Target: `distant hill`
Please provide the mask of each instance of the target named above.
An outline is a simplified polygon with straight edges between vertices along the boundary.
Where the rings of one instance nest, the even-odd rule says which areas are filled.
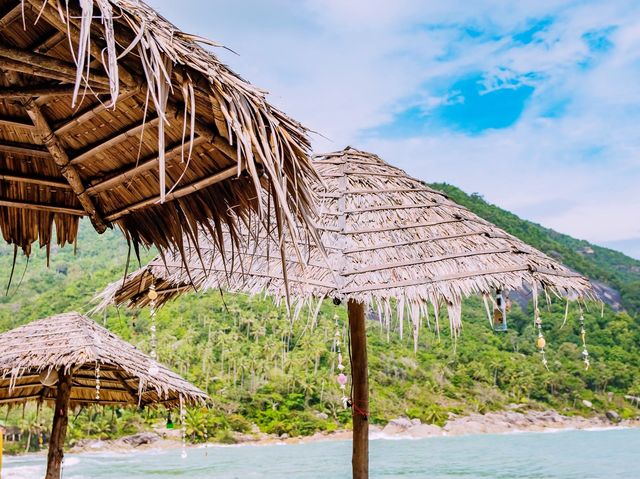
[[[583,240],[579,240],[529,221],[520,218],[514,214],[487,202],[478,193],[468,194],[456,187],[445,183],[435,183],[430,186],[443,192],[452,200],[466,207],[483,218],[493,223],[527,243],[542,251],[591,279],[608,304],[617,309],[621,307],[634,314],[640,313],[640,261],[629,257],[618,251],[598,246]]]

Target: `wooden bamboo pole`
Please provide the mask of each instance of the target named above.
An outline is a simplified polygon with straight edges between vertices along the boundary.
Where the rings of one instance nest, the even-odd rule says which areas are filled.
[[[22,10],[22,5],[19,3],[14,7],[1,18],[0,19],[0,29],[4,29],[21,16]]]
[[[350,331],[351,365],[353,390],[352,401],[353,436],[352,461],[352,473],[354,479],[368,479],[368,460],[369,406],[367,343],[364,304],[353,300],[348,300],[348,312]]]
[[[56,178],[38,177],[30,177],[25,175],[21,175],[9,173],[0,172],[0,180],[33,185],[42,186],[47,186],[55,188],[64,189],[71,189],[71,186],[67,183],[60,180]]]
[[[87,214],[84,210],[71,207],[53,205],[31,202],[8,199],[0,198],[0,206],[4,206],[14,208],[30,210],[64,214],[76,216],[84,216]]]
[[[64,444],[67,430],[68,420],[68,413],[70,402],[72,382],[72,378],[71,374],[65,374],[63,367],[59,372],[59,381],[57,387],[58,390],[56,399],[52,430],[49,445],[47,468],[45,479],[61,479],[61,471],[62,461],[64,454]]]
[[[22,86],[4,87],[0,88],[0,99],[5,99],[26,98],[48,96],[71,96],[74,92],[74,85],[59,85],[57,86]],[[98,94],[105,93],[109,93],[108,89],[104,88],[92,88],[93,93]]]
[[[52,130],[47,119],[42,111],[32,99],[21,101],[27,111],[51,156],[60,170],[60,172],[68,182],[76,195],[81,205],[90,218],[93,225],[96,231],[101,234],[108,228],[98,209],[92,198],[88,196],[79,174],[75,167],[70,164],[71,161],[59,139]]]
[[[51,158],[51,154],[45,147],[29,143],[3,142],[0,143],[0,152],[11,154],[26,155],[35,158],[43,158],[47,159]]]
[[[0,126],[4,126],[8,127],[32,130],[34,129],[34,125],[28,120],[24,120],[20,118],[12,117],[0,117]]]
[[[77,67],[73,64],[39,53],[30,52],[7,46],[0,45],[0,58],[17,62],[28,68],[34,69],[31,73],[38,75],[49,76],[55,78],[61,77],[67,80],[75,81],[77,71]],[[93,83],[109,87],[109,78],[94,70],[89,72],[89,83]]]

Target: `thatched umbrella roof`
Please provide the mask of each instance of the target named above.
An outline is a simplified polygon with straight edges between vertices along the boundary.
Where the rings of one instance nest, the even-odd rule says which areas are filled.
[[[532,288],[535,302],[540,290],[574,299],[593,297],[589,281],[483,219],[373,154],[347,148],[342,151],[317,157],[314,163],[322,181],[315,186],[321,201],[317,224],[323,249],[308,243],[281,242],[267,230],[244,230],[246,248],[239,261],[199,250],[182,257],[157,258],[144,268],[108,288],[101,296],[103,307],[110,302],[144,305],[149,299],[145,292],[153,286],[161,295],[160,302],[191,289],[223,288],[254,293],[265,292],[278,298],[293,296],[301,305],[312,298],[332,297],[347,302],[349,320],[352,385],[351,398],[344,398],[352,405],[353,428],[353,474],[356,479],[368,479],[368,380],[365,315],[365,305],[374,306],[388,322],[395,308],[401,329],[406,315],[413,321],[416,346],[421,317],[426,315],[430,303],[436,315],[442,304],[447,308],[451,329],[455,334],[461,327],[461,302],[464,297],[478,293],[487,296],[498,289]],[[287,262],[283,266],[277,254],[282,243]],[[540,329],[539,347],[544,351],[544,340]]]
[[[53,371],[72,375],[70,403],[74,405],[96,404],[111,405],[163,405],[170,407],[179,405],[180,397],[188,404],[204,404],[207,395],[164,366],[155,361],[95,322],[79,313],[72,312],[57,315],[33,322],[0,335],[0,404],[13,404],[28,401],[55,401],[57,394],[57,386],[47,387],[40,381],[41,376]],[[100,399],[96,401],[96,367],[99,363]]]
[[[442,305],[447,307],[453,330],[460,328],[460,306],[462,298],[474,294],[492,294],[497,288],[512,289],[532,288],[573,298],[591,297],[591,287],[588,280],[473,213],[373,154],[347,148],[338,152],[316,157],[314,164],[323,182],[316,187],[321,200],[317,224],[326,253],[305,243],[296,244],[302,252],[303,261],[298,260],[289,242],[286,282],[279,256],[277,238],[265,242],[266,232],[257,235],[246,228],[242,261],[220,257],[203,236],[200,241],[200,255],[191,250],[188,271],[178,253],[155,258],[146,266],[112,285],[101,294],[101,308],[110,303],[144,306],[149,302],[145,291],[153,284],[160,294],[157,302],[162,303],[186,291],[221,287],[232,291],[263,292],[282,299],[289,292],[294,299],[326,298],[352,299],[375,307],[388,317],[393,306],[401,317],[407,313],[416,323],[429,302],[436,311]]]
[[[48,248],[53,241],[61,245],[75,241],[80,216],[89,216],[97,232],[117,224],[134,244],[180,248],[184,237],[193,237],[198,224],[209,230],[213,238],[221,224],[229,224],[228,233],[235,236],[235,221],[261,208],[260,195],[270,195],[281,233],[296,215],[305,220],[311,207],[307,180],[315,177],[308,156],[309,144],[305,128],[267,103],[265,94],[235,74],[200,44],[212,42],[182,32],[140,0],[99,0],[79,2],[56,0],[9,0],[0,2],[0,226],[4,239],[29,254],[34,241]]]

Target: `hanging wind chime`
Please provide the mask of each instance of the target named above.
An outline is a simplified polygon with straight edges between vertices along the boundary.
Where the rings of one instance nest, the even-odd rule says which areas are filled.
[[[508,298],[505,299],[502,289],[497,289],[496,296],[494,302],[493,323],[493,330],[497,332],[504,332],[508,330],[507,323],[507,313],[510,308],[510,306]]]
[[[154,284],[151,284],[148,294],[149,301],[150,319],[151,324],[150,327],[150,345],[151,347],[150,356],[154,361],[157,360],[157,350],[156,327],[156,302],[158,295]]]
[[[536,328],[538,332],[536,341],[535,345],[540,351],[542,359],[542,363],[545,369],[549,370],[548,365],[548,361],[546,357],[546,353],[545,348],[546,344],[546,340],[543,333],[542,326],[542,321],[538,304],[537,298],[534,291],[534,309],[535,319],[534,323]]]
[[[184,404],[184,400],[183,396],[180,396],[180,414],[182,443],[181,458],[183,459],[187,458],[186,445],[186,413]]]
[[[582,355],[583,361],[585,365],[585,369],[588,370],[590,366],[589,352],[588,352],[586,344],[586,330],[584,325],[585,319],[583,313],[582,306],[580,306],[580,315],[579,319],[580,329],[580,336],[582,343],[583,348]]]
[[[346,385],[348,381],[348,376],[344,373],[345,367],[343,363],[343,358],[341,346],[341,336],[338,313],[334,314],[334,320],[336,327],[336,331],[334,340],[335,344],[335,350],[337,355],[338,365],[337,364],[338,372],[337,380],[342,396],[341,401],[345,409],[350,406],[350,399],[346,395]],[[334,304],[336,304],[336,300],[334,300]]]
[[[154,284],[151,284],[148,292],[150,316],[150,356],[153,361],[148,371],[151,376],[155,376],[159,371],[157,364],[158,357],[157,348],[157,338],[156,333],[157,329],[156,324],[156,312],[157,314],[156,302],[158,295]]]
[[[95,374],[95,387],[96,391],[95,396],[96,402],[100,402],[100,387],[101,389],[100,380],[100,365],[98,361],[96,359]]]

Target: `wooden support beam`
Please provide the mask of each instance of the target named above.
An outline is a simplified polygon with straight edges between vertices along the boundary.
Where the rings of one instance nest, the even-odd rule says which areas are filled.
[[[24,119],[13,117],[0,117],[0,126],[23,129],[32,130],[34,129],[34,125],[28,119]]]
[[[77,67],[73,64],[39,53],[30,52],[0,44],[0,56],[3,60],[2,67],[9,69],[8,61],[17,62],[32,70],[25,72],[41,76],[47,76],[47,72],[51,73],[51,78],[57,79],[75,81],[77,71]],[[87,80],[89,84],[101,85],[108,87],[110,83],[108,77],[94,70],[88,72]]]
[[[0,99],[15,99],[49,96],[72,96],[74,92],[74,85],[60,85],[58,86],[38,86],[16,87],[16,86],[0,88]],[[92,93],[99,94],[109,93],[108,88],[93,88]]]
[[[20,17],[22,13],[22,6],[21,2],[19,2],[0,19],[0,30],[3,30]]]
[[[28,143],[21,143],[9,142],[3,141],[0,145],[0,152],[4,153],[24,155],[40,158],[51,158],[51,155],[48,150],[44,147],[40,145],[36,145]]]
[[[32,50],[38,53],[45,54],[49,51],[56,47],[62,41],[67,38],[66,34],[60,31],[56,30],[54,33],[45,38],[41,40],[36,44],[31,47],[31,51]]]
[[[0,199],[0,206],[37,211],[66,214],[77,216],[84,216],[87,214],[84,210],[68,207],[52,205],[30,202],[6,199]]]
[[[90,120],[104,111],[113,107],[109,105],[111,103],[107,101],[105,102],[101,102],[97,105],[90,108],[69,119],[65,122],[55,127],[54,131],[57,136],[64,134],[83,123]],[[126,100],[140,92],[139,87],[131,90],[123,92],[118,99],[119,102]]]
[[[23,175],[19,175],[11,173],[6,173],[0,172],[0,180],[42,186],[52,187],[62,189],[71,189],[71,186],[67,183],[54,178],[50,178],[34,176],[34,177]]]
[[[0,57],[0,67],[5,71],[17,72],[22,73],[28,76],[34,76],[50,80],[62,82],[69,84],[73,84],[75,82],[75,78],[71,78],[70,76],[60,72],[56,72],[39,66],[33,66],[17,61]]]
[[[83,208],[90,218],[94,227],[98,233],[102,233],[106,230],[107,226],[92,199],[87,195],[83,184],[79,174],[73,165],[70,164],[70,159],[60,143],[58,138],[50,127],[47,119],[33,100],[33,98],[22,102],[43,140],[53,159],[59,167],[61,173],[66,179],[72,188]]]
[[[21,402],[40,398],[41,397],[40,393],[35,395],[31,395],[22,397],[15,397],[0,399],[0,404],[4,404]]]
[[[348,303],[348,313],[350,332],[350,352],[353,390],[351,400],[353,429],[352,448],[352,478],[357,479],[367,479],[369,475],[368,467],[369,453],[369,399],[367,342],[364,304],[350,299]]]
[[[238,169],[236,164],[217,173],[175,190],[171,193],[166,195],[165,202],[169,202],[195,192],[202,189],[232,177],[237,174]],[[153,205],[160,202],[160,196],[158,195],[151,198],[146,199],[127,207],[112,213],[106,216],[105,221],[112,222],[119,219],[126,215],[143,208]]]
[[[82,153],[70,160],[72,165],[78,165],[100,153],[104,152],[110,148],[115,146],[122,142],[139,134],[147,128],[152,128],[158,124],[160,120],[158,116],[145,120],[139,122],[125,130],[117,133],[103,141],[90,147]]]
[[[70,374],[65,374],[64,368],[61,368],[59,374],[59,382],[57,387],[57,391],[52,430],[50,438],[46,472],[45,479],[61,479],[62,460],[64,455],[64,446],[68,423],[68,412],[70,404],[72,385],[72,378]]]
[[[144,160],[137,165],[123,172],[104,180],[95,180],[91,186],[87,188],[88,195],[95,195],[128,181],[130,181],[137,176],[158,166],[159,164],[159,156],[156,154]],[[182,151],[188,152],[190,142],[186,141],[184,145],[181,143],[168,148],[165,153],[165,159],[169,160],[181,154]],[[202,137],[196,137],[191,144],[193,148],[201,144],[206,140]]]
[[[109,392],[124,393],[128,395],[130,394],[129,391],[120,387],[113,387],[103,386],[101,383],[100,389],[101,393],[104,391]],[[87,391],[95,391],[96,389],[95,385],[84,385],[74,382],[73,387],[74,390]]]
[[[141,403],[141,399],[138,395],[138,391],[137,388],[133,388],[127,381],[123,375],[120,371],[115,371],[115,375],[130,396],[132,401],[133,402],[140,401]]]
[[[21,389],[27,389],[36,387],[40,388],[44,387],[42,383],[38,381],[33,383],[19,384],[10,389],[10,391],[13,391]],[[74,375],[73,390],[95,391],[95,385],[83,385],[74,380],[78,379]],[[101,391],[107,391],[112,392],[125,393],[129,394],[129,390],[121,387],[116,387],[104,386],[102,383],[102,377],[101,379]],[[114,379],[113,383],[120,384],[120,382]],[[95,377],[92,379],[95,380]]]
[[[79,38],[79,29],[74,19],[70,19],[68,24],[64,23],[57,14],[54,8],[46,8],[42,9],[43,4],[43,0],[25,0],[40,12],[42,17],[53,26],[66,34],[68,30],[73,38]],[[223,154],[234,162],[237,162],[237,150],[229,144],[227,140],[220,136],[211,128],[207,125],[196,119],[195,126],[195,130],[198,135],[204,137]],[[123,83],[131,88],[140,87],[141,79],[137,78],[123,66],[121,61],[119,64],[119,74]],[[184,121],[184,113],[175,103],[169,100],[166,113],[171,116],[173,116],[180,122]],[[133,39],[122,35],[121,31],[115,30],[116,41],[124,45],[128,45]],[[91,54],[96,58],[101,58],[102,54],[101,49],[94,40],[90,43]],[[70,6],[70,12],[72,16],[78,17],[79,10],[75,7]],[[146,91],[146,86],[143,86],[142,91]]]

